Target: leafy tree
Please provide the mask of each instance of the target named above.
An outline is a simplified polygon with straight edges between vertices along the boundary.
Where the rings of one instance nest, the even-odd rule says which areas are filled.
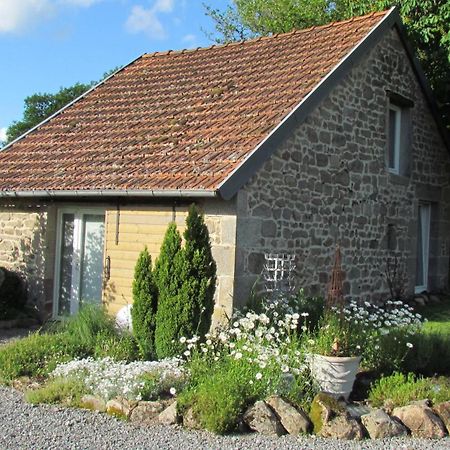
[[[72,86],[64,88],[62,86],[59,91],[55,93],[37,93],[25,98],[24,102],[25,106],[22,120],[13,122],[8,128],[6,132],[6,144],[17,138],[55,113],[66,105],[80,96],[97,83],[96,81],[84,84],[82,83],[76,83]],[[103,74],[102,80],[119,70],[119,66]]]
[[[140,254],[135,267],[135,274],[132,287],[133,301],[133,306],[131,310],[133,331],[135,337],[138,345],[140,357],[147,360],[154,358],[156,354],[155,349],[155,339],[156,317],[158,298],[158,293],[152,270],[152,263],[151,256],[146,247]]]
[[[181,240],[181,236],[177,228],[175,223],[171,223],[166,232],[161,248],[160,254],[155,264],[155,280],[159,291],[158,308],[156,316],[155,344],[157,357],[160,359],[168,356],[172,356],[177,354],[180,348],[179,338],[181,337],[180,330],[183,322],[182,309],[180,302],[180,290],[182,283],[182,277],[184,270],[184,261],[182,253]]]
[[[44,93],[40,93],[34,94],[26,98],[24,102],[25,106],[22,120],[13,122],[8,128],[6,133],[7,143],[9,143],[29,130],[84,93],[92,86],[92,83],[86,84],[77,83],[69,88],[61,88],[56,94]]]
[[[215,33],[211,34],[215,41],[221,43],[244,39],[251,37],[291,31],[293,29],[300,29],[315,25],[324,24],[332,20],[341,20],[371,12],[383,10],[395,5],[399,6],[401,15],[411,40],[433,89],[446,125],[450,130],[450,1],[443,0],[312,0],[235,0],[224,11],[205,5],[207,15],[211,17],[215,25]]]

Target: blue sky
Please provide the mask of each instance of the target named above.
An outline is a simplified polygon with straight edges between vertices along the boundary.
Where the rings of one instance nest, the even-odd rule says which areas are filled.
[[[39,92],[56,92],[60,87],[99,79],[106,71],[127,63],[143,53],[149,52],[212,45],[201,29],[213,30],[212,20],[205,16],[201,0],[0,0],[0,52],[3,62],[0,72],[0,142],[6,129],[12,121],[22,119],[24,97]],[[227,0],[204,0],[209,4],[222,8],[227,4]]]

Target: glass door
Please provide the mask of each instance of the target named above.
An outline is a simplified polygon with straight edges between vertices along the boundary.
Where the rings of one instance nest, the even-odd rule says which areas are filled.
[[[102,300],[102,285],[104,238],[104,213],[75,210],[60,210],[58,226],[58,243],[56,259],[55,294],[54,316],[64,316],[75,314],[83,304],[100,304]]]
[[[428,290],[429,253],[430,235],[431,204],[420,204],[418,214],[418,230],[417,247],[416,270],[416,283],[415,292],[418,293]]]

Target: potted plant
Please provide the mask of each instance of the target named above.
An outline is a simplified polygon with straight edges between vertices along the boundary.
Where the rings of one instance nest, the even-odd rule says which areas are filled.
[[[323,317],[315,334],[308,340],[310,356],[309,360],[311,373],[322,391],[337,398],[342,397],[347,400],[352,390],[361,360],[361,350],[367,337],[358,326],[354,327],[354,322],[345,318],[342,312],[330,310]]]

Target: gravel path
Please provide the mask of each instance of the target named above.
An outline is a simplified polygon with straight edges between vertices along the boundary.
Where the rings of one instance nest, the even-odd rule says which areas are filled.
[[[102,449],[109,450],[168,449],[191,450],[210,449],[219,450],[236,449],[319,450],[376,449],[383,450],[450,449],[450,438],[438,441],[403,439],[375,441],[349,442],[315,438],[298,438],[290,436],[279,438],[269,438],[254,434],[221,437],[205,432],[195,432],[184,430],[180,427],[153,426],[144,428],[139,428],[102,414],[74,409],[69,409],[53,406],[33,406],[25,403],[21,394],[11,389],[0,387],[0,450],[43,450],[86,449],[93,450]]]

